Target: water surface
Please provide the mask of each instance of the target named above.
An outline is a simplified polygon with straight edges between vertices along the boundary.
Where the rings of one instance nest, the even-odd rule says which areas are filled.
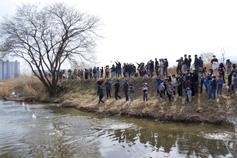
[[[159,122],[155,120],[123,117],[108,117],[91,113],[87,113],[72,109],[61,109],[54,105],[44,104],[32,104],[13,102],[5,102],[0,100],[0,157],[36,157],[71,158],[75,157],[90,158],[96,158],[100,157],[111,158],[128,158],[132,157],[136,158],[157,157],[172,157],[176,158],[183,157],[236,157],[237,144],[236,139],[237,135],[234,127],[228,126],[222,126],[202,124],[191,124]]]

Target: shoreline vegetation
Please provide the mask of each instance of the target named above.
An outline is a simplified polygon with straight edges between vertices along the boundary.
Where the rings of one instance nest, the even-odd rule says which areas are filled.
[[[159,94],[157,93],[156,78],[146,77],[123,78],[119,78],[122,85],[125,79],[127,79],[129,84],[133,83],[135,90],[133,103],[129,105],[130,101],[126,101],[122,86],[120,89],[119,94],[122,98],[118,100],[115,100],[113,86],[111,93],[112,97],[107,100],[105,94],[103,100],[106,102],[98,104],[99,98],[97,95],[97,80],[74,80],[70,81],[64,80],[60,84],[67,88],[56,98],[51,98],[47,95],[46,90],[41,82],[35,77],[29,77],[26,76],[9,80],[0,85],[0,94],[2,97],[7,96],[13,91],[17,93],[23,91],[26,95],[37,96],[37,101],[42,102],[57,103],[63,108],[74,108],[83,111],[91,112],[113,116],[128,116],[142,118],[149,118],[161,121],[183,122],[192,123],[228,124],[231,124],[230,119],[237,116],[237,107],[236,103],[237,99],[235,96],[229,96],[227,91],[228,89],[225,85],[223,88],[223,96],[217,96],[216,100],[208,99],[208,94],[204,92],[193,97],[191,103],[187,103],[185,94],[181,99],[176,94],[172,103],[170,103],[168,98],[166,95],[163,100],[160,100]],[[142,88],[142,83],[147,82],[149,86],[148,95],[148,101],[143,103]],[[117,80],[117,78],[112,78],[111,80],[112,86]]]

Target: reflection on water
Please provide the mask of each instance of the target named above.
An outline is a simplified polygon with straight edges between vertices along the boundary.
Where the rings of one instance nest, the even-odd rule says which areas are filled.
[[[67,157],[96,157],[119,157],[117,158],[126,157],[172,157],[176,158],[181,157],[232,157],[236,156],[236,133],[234,127],[226,126],[218,126],[202,124],[164,123],[146,119],[140,119],[121,117],[109,117],[88,113],[80,112],[73,109],[58,109],[51,105],[33,104],[10,102],[4,102],[0,101],[0,157],[56,157],[60,158]]]

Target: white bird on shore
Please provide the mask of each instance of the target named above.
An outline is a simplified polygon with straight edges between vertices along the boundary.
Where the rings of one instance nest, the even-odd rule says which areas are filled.
[[[22,106],[25,107],[25,103],[23,102],[22,101]]]
[[[32,119],[36,119],[36,117],[33,113],[32,115]]]

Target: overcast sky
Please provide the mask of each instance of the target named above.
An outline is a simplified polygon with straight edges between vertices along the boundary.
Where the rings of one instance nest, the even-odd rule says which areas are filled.
[[[68,0],[63,2],[74,7],[80,11],[98,16],[101,20],[102,26],[102,30],[100,34],[104,37],[97,42],[96,54],[100,65],[106,65],[117,59],[122,62],[145,62],[151,59],[158,58],[168,58],[171,65],[176,64],[175,60],[186,54],[194,55],[203,52],[212,52],[219,56],[221,47],[225,49],[227,56],[235,56],[237,51],[237,6],[235,0],[222,1],[218,0],[143,0],[121,0],[117,1],[111,0]],[[2,16],[14,14],[15,8],[23,3],[35,3],[40,1],[34,0],[1,0],[0,5],[0,16]],[[43,5],[55,2],[60,2],[55,0],[42,0],[39,2]]]

